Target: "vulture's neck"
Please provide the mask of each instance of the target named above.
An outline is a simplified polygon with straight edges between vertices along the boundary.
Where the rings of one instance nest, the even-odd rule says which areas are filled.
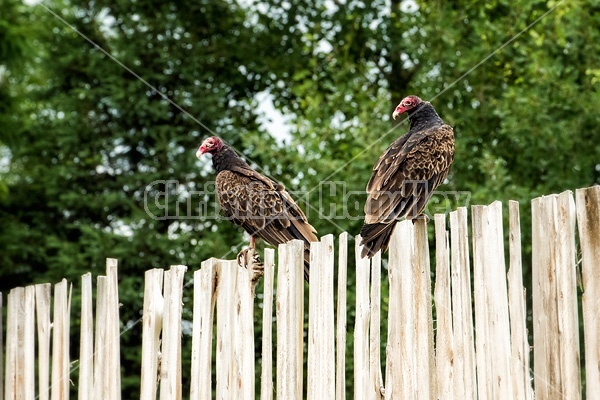
[[[409,112],[410,131],[425,129],[434,126],[445,124],[436,112],[433,106],[428,102],[423,102],[422,104],[411,112]]]
[[[249,168],[248,164],[240,157],[238,155],[232,148],[227,145],[223,145],[222,149],[218,153],[213,155],[212,159],[213,165],[217,173],[218,173],[224,170],[227,170],[234,166],[243,167]]]

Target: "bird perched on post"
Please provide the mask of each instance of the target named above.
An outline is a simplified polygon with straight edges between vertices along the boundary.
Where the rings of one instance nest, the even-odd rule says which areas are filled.
[[[246,257],[245,252],[254,249],[256,238],[260,238],[274,246],[296,239],[304,240],[304,275],[307,282],[309,276],[310,242],[318,241],[314,227],[309,224],[305,215],[282,185],[255,171],[237,153],[219,137],[213,136],[205,139],[195,154],[198,158],[207,153],[212,155],[212,162],[217,174],[216,179],[216,189],[219,202],[227,218],[244,229],[250,236],[250,246],[238,255],[238,260]]]
[[[368,196],[365,206],[365,221],[360,233],[362,237],[362,257],[371,257],[379,250],[386,251],[397,220],[402,218],[413,220],[422,217],[422,212],[435,189],[445,180],[454,159],[454,138],[453,129],[440,118],[432,105],[416,96],[408,96],[402,100],[393,113],[393,119],[407,111],[410,124],[409,132],[395,140],[380,157],[375,165],[366,189]]]

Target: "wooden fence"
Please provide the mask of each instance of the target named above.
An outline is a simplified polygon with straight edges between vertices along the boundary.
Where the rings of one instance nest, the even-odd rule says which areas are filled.
[[[526,325],[526,297],[522,279],[519,210],[517,202],[509,202],[508,248],[504,241],[502,205],[472,206],[470,229],[465,207],[450,213],[448,230],[446,215],[435,215],[435,264],[431,267],[426,222],[399,222],[388,253],[389,297],[387,315],[381,315],[382,260],[379,254],[371,260],[356,259],[356,288],[347,288],[348,234],[340,234],[336,248],[331,234],[312,244],[310,287],[303,285],[303,249],[299,240],[279,247],[277,264],[273,250],[265,250],[261,361],[255,360],[254,301],[249,272],[232,261],[209,259],[193,275],[193,329],[191,371],[181,371],[182,293],[186,266],[148,270],[145,277],[141,385],[141,399],[256,399],[380,399],[582,399],[581,376],[585,377],[587,399],[600,399],[600,186],[569,192],[532,200],[532,292],[533,343],[529,343]],[[72,357],[68,352],[71,286],[64,280],[54,286],[52,323],[50,283],[13,289],[8,293],[5,349],[4,386],[0,388],[6,399],[67,399]],[[120,399],[119,307],[116,260],[108,259],[106,276],[98,277],[94,320],[91,274],[83,275],[80,288],[82,299],[78,383],[79,399]],[[585,355],[584,374],[580,367],[580,339],[576,274],[579,254],[581,258],[583,332]],[[346,354],[346,333],[353,329],[353,354]],[[345,376],[345,358],[353,358],[353,376]],[[347,315],[355,309],[355,327],[347,327]],[[347,290],[356,292],[356,304],[347,304]],[[306,378],[303,374],[304,345],[308,345]],[[386,338],[385,363],[380,358],[380,343]],[[354,393],[346,393],[346,379],[353,379]],[[381,318],[388,319],[388,332],[380,332]],[[190,382],[190,393],[182,393],[182,380]],[[255,368],[261,365],[260,386],[255,381]],[[308,332],[304,332],[305,309],[308,313]],[[435,291],[431,279],[431,268],[435,268]],[[304,305],[304,290],[308,290],[308,305]],[[276,350],[276,366],[271,363]]]

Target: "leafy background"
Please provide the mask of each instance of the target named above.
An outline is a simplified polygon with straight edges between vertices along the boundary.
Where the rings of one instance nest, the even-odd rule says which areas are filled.
[[[140,361],[141,315],[144,270],[178,263],[197,269],[201,260],[214,256],[232,257],[245,244],[242,232],[220,218],[153,220],[144,207],[144,190],[155,180],[177,180],[181,187],[168,189],[172,197],[184,191],[203,191],[214,177],[209,160],[197,161],[193,154],[203,138],[215,132],[240,150],[250,161],[314,206],[306,212],[320,234],[359,233],[361,218],[343,218],[344,190],[363,191],[375,160],[387,145],[406,130],[406,125],[394,126],[389,113],[404,95],[415,94],[431,100],[442,117],[454,127],[457,141],[456,160],[443,190],[471,192],[470,205],[513,199],[521,201],[526,286],[530,286],[530,199],[538,196],[600,183],[600,29],[600,4],[596,1],[419,1],[249,1],[51,0],[38,4],[0,0],[0,291],[7,293],[13,286],[67,279],[77,285],[83,273],[103,274],[106,257],[119,258],[122,328],[130,328],[122,337],[123,397],[138,397]],[[264,97],[287,119],[274,130],[265,124]],[[151,88],[73,30],[79,31],[150,84]],[[208,194],[197,201],[206,202],[208,214],[215,217],[214,196]],[[184,334],[184,370],[189,367],[190,335]],[[191,320],[191,289],[187,287],[184,318]],[[349,271],[349,304],[353,303],[354,270]],[[75,289],[73,325],[77,326],[78,297]],[[169,201],[169,214],[187,209]],[[78,340],[74,334],[71,355],[76,359]],[[147,193],[154,199],[158,192],[155,187]],[[319,200],[328,207],[319,214]],[[387,309],[385,286],[383,310]]]

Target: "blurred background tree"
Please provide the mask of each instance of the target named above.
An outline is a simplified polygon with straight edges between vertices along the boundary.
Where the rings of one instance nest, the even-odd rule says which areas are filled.
[[[456,159],[447,183],[439,189],[471,192],[471,205],[511,199],[521,201],[525,252],[530,251],[528,201],[537,196],[600,183],[599,83],[600,77],[600,6],[593,1],[451,1],[445,2],[405,1],[262,1],[136,2],[57,0],[36,4],[0,0],[0,291],[35,282],[55,282],[64,277],[75,283],[84,272],[103,273],[105,257],[119,258],[123,328],[129,327],[122,344],[124,398],[136,398],[139,385],[140,324],[144,270],[181,263],[197,269],[201,260],[214,256],[230,258],[245,245],[242,232],[219,218],[152,219],[146,208],[156,213],[155,199],[165,190],[174,200],[188,192],[210,192],[192,196],[193,206],[205,201],[209,217],[218,215],[209,184],[214,177],[209,160],[197,161],[193,154],[204,137],[217,133],[245,154],[251,162],[296,193],[319,234],[358,233],[361,223],[363,192],[374,162],[388,144],[408,129],[403,121],[393,124],[390,111],[405,95],[416,94],[432,102],[442,117],[454,127],[457,141]],[[169,215],[188,215],[187,204],[167,203]],[[267,124],[264,120],[280,113],[286,117],[286,124]],[[179,181],[178,186],[148,185],[169,180]],[[190,318],[191,290],[186,301],[186,314]],[[464,206],[463,200],[450,202],[450,207]],[[531,261],[525,253],[526,275]],[[72,354],[78,354],[74,337]],[[355,275],[350,269],[350,289]]]

